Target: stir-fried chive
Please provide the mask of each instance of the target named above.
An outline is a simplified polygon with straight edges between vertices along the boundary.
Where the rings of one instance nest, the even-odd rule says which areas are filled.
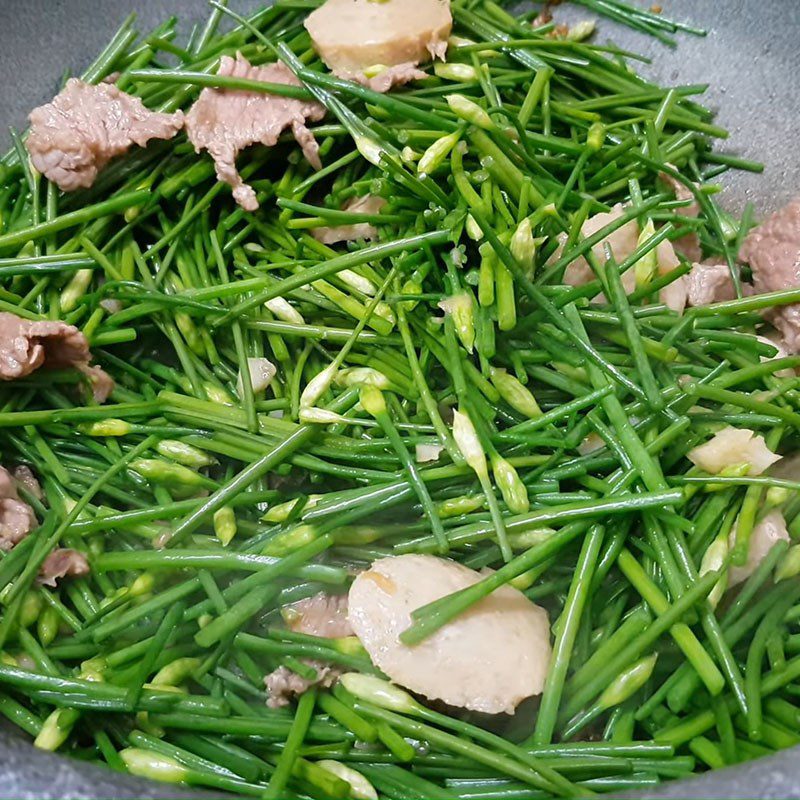
[[[4,160],[0,198],[0,309],[32,321],[61,317],[79,327],[117,386],[107,404],[94,404],[80,375],[69,370],[38,372],[2,386],[0,432],[5,466],[28,465],[42,483],[43,499],[19,488],[41,524],[11,550],[0,549],[1,713],[49,748],[80,746],[82,755],[125,769],[250,796],[348,796],[352,774],[386,797],[522,797],[615,792],[754,757],[794,743],[800,680],[796,548],[779,542],[740,588],[726,584],[744,564],[764,513],[779,510],[795,535],[800,482],[737,468],[710,475],[691,467],[685,455],[725,425],[754,430],[774,452],[790,455],[800,423],[795,356],[781,357],[759,339],[762,309],[798,302],[794,288],[672,313],[665,299],[680,287],[691,264],[641,277],[672,240],[679,251],[688,235],[731,264],[753,221],[750,208],[739,223],[716,206],[710,181],[722,168],[759,169],[751,160],[710,151],[709,137],[725,135],[697,100],[705,85],[659,88],[627,69],[636,54],[583,41],[551,24],[534,27],[489,0],[453,5],[454,33],[446,67],[385,95],[332,75],[316,60],[301,22],[317,1],[283,0],[246,18],[218,3],[186,44],[176,40],[174,19],[141,38],[129,18],[84,77],[93,83],[117,71],[117,85],[156,109],[186,109],[202,87],[322,101],[331,117],[314,127],[324,168],[313,173],[285,135],[274,152],[255,146],[239,157],[241,175],[254,186],[262,207],[253,215],[233,206],[209,159],[195,156],[182,137],[114,160],[84,194],[62,195],[29,165],[22,134]],[[444,552],[466,566],[496,569],[468,588],[415,610],[402,642],[434,646],[436,633],[510,583],[547,609],[555,649],[538,709],[517,714],[519,744],[422,704],[397,712],[338,688],[304,694],[294,710],[266,708],[263,677],[280,667],[296,680],[317,678],[330,664],[372,677],[376,670],[355,638],[326,639],[291,630],[292,601],[347,588],[354,572],[389,554]],[[597,13],[671,43],[675,34],[699,30],[616,0],[580,0]],[[240,51],[256,63],[282,57],[302,85],[270,84],[214,75],[220,57]],[[37,572],[55,546],[84,551],[90,574],[52,587],[36,585]],[[321,244],[325,226],[370,225],[372,242]],[[657,178],[660,173],[683,184],[701,206],[697,217]],[[609,244],[627,224],[649,232],[630,253]],[[454,411],[468,419],[482,462],[451,429]],[[372,193],[387,201],[378,214],[348,211],[349,202]],[[626,206],[588,236],[582,223],[618,202]],[[250,373],[263,358],[278,367],[265,388]],[[593,272],[581,286],[561,282],[584,263]],[[574,740],[590,722],[598,742]],[[360,774],[326,771],[335,760]]]

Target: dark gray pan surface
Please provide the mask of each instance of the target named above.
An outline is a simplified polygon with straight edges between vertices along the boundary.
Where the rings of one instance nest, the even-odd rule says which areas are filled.
[[[707,27],[711,34],[705,39],[682,37],[675,52],[647,38],[602,21],[598,40],[612,38],[617,44],[655,57],[655,63],[641,70],[664,84],[710,83],[705,102],[719,110],[718,121],[732,133],[724,149],[766,163],[764,175],[735,174],[727,177],[724,204],[735,212],[751,200],[762,213],[772,210],[800,192],[800,137],[797,132],[800,109],[800,1],[789,0],[661,0],[667,14]],[[172,13],[188,22],[200,19],[207,11],[201,0],[0,0],[0,61],[3,79],[0,83],[0,124],[24,128],[29,109],[53,97],[63,71],[79,72],[105,44],[124,17],[136,9],[143,29],[158,23]],[[126,798],[207,797],[211,795],[155,784],[33,750],[20,734],[0,728],[0,798]],[[767,760],[708,775],[693,781],[668,784],[648,797],[673,798],[800,798],[800,750],[793,750]],[[575,19],[592,17],[583,8],[557,10],[557,17]],[[256,4],[244,1],[232,4],[243,10]]]

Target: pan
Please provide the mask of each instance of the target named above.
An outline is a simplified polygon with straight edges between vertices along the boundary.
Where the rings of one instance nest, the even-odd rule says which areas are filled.
[[[795,197],[800,185],[800,161],[797,143],[797,113],[800,108],[800,52],[795,39],[800,28],[800,4],[786,0],[664,0],[665,11],[674,19],[684,19],[708,30],[706,38],[683,37],[674,51],[650,38],[602,19],[597,37],[654,58],[640,71],[664,84],[710,83],[704,101],[718,112],[717,121],[731,133],[725,150],[765,163],[763,176],[733,171],[725,176],[725,205],[736,213],[751,201],[761,216]],[[79,73],[110,37],[127,14],[136,11],[142,28],[152,27],[169,14],[178,15],[186,26],[204,16],[206,5],[198,0],[32,0],[23,3],[1,0],[0,5],[0,51],[5,79],[0,84],[0,126],[24,129],[28,110],[52,97],[64,72]],[[211,794],[144,780],[34,749],[19,731],[0,724],[0,796],[19,798],[203,798]],[[681,798],[800,798],[800,752],[800,748],[690,780],[669,783],[638,797]],[[592,16],[585,8],[565,6],[557,11],[558,18],[568,22]]]

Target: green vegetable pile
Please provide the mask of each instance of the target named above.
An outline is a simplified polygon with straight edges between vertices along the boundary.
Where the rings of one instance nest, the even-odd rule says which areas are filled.
[[[456,0],[449,57],[424,80],[384,95],[331,75],[314,54],[302,22],[317,0],[282,0],[246,19],[215,3],[209,22],[180,47],[172,20],[141,37],[129,19],[83,77],[91,83],[118,72],[117,85],[159,110],[187,109],[203,85],[264,91],[257,83],[214,77],[220,56],[240,51],[255,64],[281,58],[304,83],[293,95],[322,101],[329,115],[313,128],[324,167],[314,173],[288,136],[275,148],[250,147],[238,161],[243,177],[257,190],[261,210],[246,214],[182,135],[113,161],[89,190],[63,195],[30,168],[22,135],[2,162],[0,190],[0,309],[31,320],[61,319],[80,328],[116,387],[107,404],[93,404],[80,372],[45,370],[0,386],[0,448],[3,466],[28,465],[42,484],[43,499],[19,490],[39,518],[36,530],[0,558],[0,711],[42,747],[151,777],[263,797],[531,798],[646,789],[662,781],[748,760],[800,743],[800,559],[797,546],[780,541],[741,586],[726,590],[726,572],[747,560],[749,539],[762,513],[779,507],[794,538],[800,537],[800,484],[739,469],[712,476],[691,465],[685,454],[726,425],[754,430],[775,453],[790,454],[799,447],[800,401],[795,356],[773,358],[776,349],[755,336],[763,308],[800,301],[800,290],[736,299],[676,314],[659,301],[658,291],[690,271],[688,261],[664,275],[650,267],[658,243],[695,233],[706,255],[734,263],[753,213],[737,221],[716,204],[714,178],[731,167],[758,170],[758,165],[712,151],[712,139],[726,135],[696,99],[705,86],[659,87],[636,76],[636,55],[585,41],[586,25],[560,36],[553,22],[530,26],[536,11],[514,17],[492,0]],[[322,639],[286,630],[279,609],[321,591],[340,594],[375,559],[404,552],[446,555],[474,569],[493,568],[478,584],[419,610],[402,641],[420,642],[499,586],[510,582],[550,612],[555,650],[543,695],[523,703],[513,719],[487,719],[425,704],[383,683],[356,639]],[[308,659],[332,663],[349,672],[332,691],[310,690],[288,709],[268,709],[263,678],[280,664],[308,678]],[[36,583],[38,568],[56,545],[83,551],[92,571],[53,589]],[[583,5],[667,40],[683,27],[612,0]],[[637,250],[621,263],[596,258],[591,248],[632,219],[642,231]],[[377,239],[327,246],[310,235],[315,228],[352,223],[375,225]],[[278,368],[266,391],[254,391],[249,360],[265,358]],[[586,257],[594,278],[580,287],[563,284],[564,270],[579,257]],[[622,201],[624,212],[585,239],[582,223]],[[387,201],[378,214],[343,211],[347,202],[371,193]],[[683,185],[694,200],[678,199],[663,175]],[[635,270],[637,288],[627,296],[620,276]]]

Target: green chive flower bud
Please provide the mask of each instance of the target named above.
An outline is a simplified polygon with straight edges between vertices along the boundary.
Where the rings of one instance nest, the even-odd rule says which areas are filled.
[[[472,215],[468,213],[466,220],[465,229],[470,239],[474,241],[479,241],[484,237],[483,231],[477,223]]]
[[[530,506],[527,489],[514,468],[507,460],[498,455],[491,456],[492,468],[496,483],[509,510],[518,514],[527,512]]]
[[[197,620],[198,628],[202,630],[205,627],[213,620],[213,615],[206,613],[199,616]]]
[[[280,523],[285,522],[291,512],[299,501],[299,497],[295,499],[270,507],[260,520],[275,523]],[[312,494],[308,496],[303,508],[304,510],[313,508],[324,496],[320,494]]]
[[[532,587],[538,576],[538,572],[535,568],[522,573],[509,581],[509,585],[518,590],[523,592]]]
[[[140,597],[151,593],[155,585],[155,576],[151,573],[146,572],[139,575],[132,583],[129,588],[129,591],[132,597]]]
[[[160,688],[179,686],[189,679],[194,672],[202,664],[201,659],[194,657],[183,657],[174,660],[163,667],[154,675],[150,682],[151,686],[156,686]]]
[[[69,736],[75,724],[80,717],[80,710],[69,708],[61,708],[53,711],[44,721],[41,729],[34,741],[34,746],[40,749],[54,752],[64,743]]]
[[[658,658],[655,653],[638,661],[621,673],[606,689],[597,701],[597,705],[604,710],[617,706],[631,697],[644,686],[652,674]]]
[[[649,252],[637,261],[634,268],[637,287],[645,287],[649,285],[658,274],[658,265],[657,248],[652,248]],[[641,246],[649,240],[655,233],[655,228],[652,220],[648,218],[643,227],[637,242],[637,247]]]
[[[601,149],[605,139],[606,133],[606,128],[602,123],[596,122],[591,125],[587,134],[587,145],[591,151],[597,151]]]
[[[524,416],[531,419],[542,416],[542,412],[533,394],[514,376],[510,374],[504,369],[492,368],[490,372],[490,379],[500,395],[510,406]]]
[[[339,762],[328,759],[324,759],[316,762],[317,766],[335,775],[343,780],[350,785],[350,797],[356,800],[378,800],[378,794],[373,786],[362,774],[351,768]]]
[[[318,400],[329,388],[339,368],[335,361],[320,371],[307,385],[301,395],[299,403],[301,408],[310,408],[316,405]]]
[[[180,464],[165,461],[158,459],[137,459],[131,463],[131,469],[146,479],[168,487],[181,489],[202,487],[206,485],[206,479],[192,470]]]
[[[302,524],[288,530],[281,532],[271,539],[262,550],[262,555],[277,556],[284,556],[317,539],[318,533],[315,526],[308,524]]]
[[[577,42],[583,41],[591,36],[594,32],[596,28],[596,22],[593,20],[583,20],[570,27],[565,38],[570,41]]]
[[[772,508],[783,505],[790,498],[790,491],[784,487],[772,486],[767,489],[765,500],[765,507]]]
[[[37,621],[37,637],[44,648],[47,647],[57,636],[60,623],[60,616],[54,607],[48,605],[40,614]]]
[[[728,536],[721,536],[714,540],[703,555],[699,571],[701,577],[710,572],[720,572],[728,559],[729,548]],[[727,573],[722,575],[707,597],[712,608],[716,608],[727,587]]]
[[[61,293],[59,301],[60,307],[62,313],[67,313],[74,310],[80,300],[84,296],[93,276],[93,269],[79,269],[73,276],[63,289]]]
[[[21,627],[27,628],[37,621],[42,611],[44,601],[39,593],[35,591],[28,591],[23,599],[18,618]]]
[[[203,387],[209,400],[220,404],[230,406],[234,405],[234,401],[230,394],[222,388],[210,382],[204,382]]]
[[[510,245],[511,253],[515,259],[526,272],[530,272],[534,266],[534,260],[536,253],[536,242],[533,236],[530,219],[526,217],[520,222],[511,238]]]
[[[202,338],[191,317],[184,312],[178,312],[174,313],[174,321],[191,351],[196,355],[201,356],[205,356],[205,349]]]
[[[365,385],[361,387],[359,396],[361,405],[371,416],[377,417],[386,413],[386,404],[381,390],[372,385]]]
[[[377,289],[373,282],[367,278],[350,269],[343,269],[338,272],[337,276],[343,283],[361,293],[371,297],[376,294]]]
[[[486,458],[475,428],[469,417],[460,411],[454,410],[453,415],[453,435],[460,452],[469,466],[481,477],[488,477],[488,472]]]
[[[775,570],[775,581],[777,582],[792,578],[800,574],[800,545],[793,545],[787,552],[784,558]]]
[[[436,61],[434,65],[434,74],[438,77],[457,82],[474,82],[477,78],[477,72],[471,65],[460,63]]]
[[[265,357],[249,357],[247,360],[247,367],[249,374],[251,387],[253,394],[258,394],[266,390],[277,373],[277,367]],[[237,377],[237,381],[236,386],[239,397],[243,396],[245,390],[243,377],[240,371]]]
[[[417,158],[417,153],[409,146],[405,146],[402,150],[400,155],[401,161],[407,164],[412,164]]]
[[[401,713],[414,714],[420,705],[410,694],[393,684],[374,676],[351,672],[341,676],[340,682],[345,689],[356,697],[371,703],[381,708]]]
[[[233,510],[230,506],[223,506],[214,513],[213,518],[213,525],[216,536],[223,546],[227,546],[237,533],[237,524],[235,514]]]
[[[300,408],[299,413],[299,420],[304,423],[319,424],[333,424],[342,423],[351,424],[354,422],[343,415],[337,413],[327,409],[312,407],[314,408]]]
[[[456,132],[442,136],[431,144],[425,151],[421,157],[417,165],[417,171],[421,174],[429,174],[433,173],[449,154],[453,148],[458,142],[461,134],[457,131]]]
[[[355,367],[342,370],[336,375],[334,381],[337,386],[347,387],[368,385],[383,390],[390,388],[390,382],[385,374],[373,368],[365,367]]]
[[[511,547],[516,550],[526,550],[542,543],[555,533],[554,529],[543,527],[521,532],[508,534],[508,540]]]
[[[386,151],[374,138],[362,134],[354,136],[354,141],[359,152],[367,161],[376,166],[381,166],[381,159]]]
[[[181,783],[186,781],[189,775],[189,771],[175,760],[171,758],[146,749],[133,747],[121,750],[119,754],[131,774],[151,779],[174,783]]]
[[[305,321],[303,317],[289,302],[282,297],[275,297],[265,302],[265,306],[277,319],[294,324],[304,324]]]
[[[197,469],[215,464],[216,460],[204,451],[198,448],[177,440],[164,439],[157,443],[155,449],[159,454],[187,467]]]
[[[437,505],[437,513],[441,519],[469,514],[485,506],[485,497],[481,494],[474,495],[464,495],[442,501]]]
[[[91,436],[117,437],[124,436],[130,433],[132,429],[132,425],[125,420],[114,418],[108,418],[83,425],[78,426],[81,432]]]
[[[473,302],[473,296],[468,292],[464,291],[439,302],[437,306],[452,318],[457,336],[467,351],[472,354],[475,340],[475,332]]]
[[[463,95],[459,94],[449,94],[445,98],[454,114],[461,119],[478,127],[483,129],[490,130],[494,128],[494,124],[486,111],[476,103]]]

